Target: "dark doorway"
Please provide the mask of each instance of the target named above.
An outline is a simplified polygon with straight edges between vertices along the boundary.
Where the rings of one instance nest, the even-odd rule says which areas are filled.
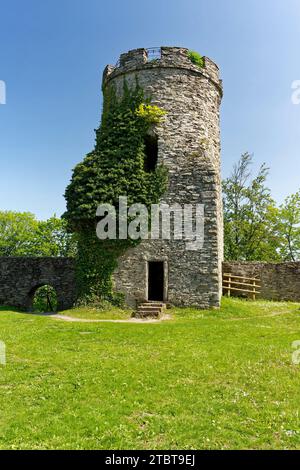
[[[145,171],[149,172],[154,171],[157,165],[158,157],[158,139],[156,135],[148,135],[148,134],[144,137],[145,151]]]
[[[164,301],[164,262],[148,262],[148,300],[155,301]]]

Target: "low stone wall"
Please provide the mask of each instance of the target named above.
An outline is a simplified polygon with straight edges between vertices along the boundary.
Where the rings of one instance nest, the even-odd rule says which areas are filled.
[[[0,304],[19,308],[25,310],[30,310],[35,291],[42,285],[52,285],[56,291],[59,311],[72,307],[76,299],[75,280],[75,264],[72,258],[58,258],[0,257]],[[223,273],[230,273],[238,276],[259,277],[261,286],[261,293],[258,297],[270,300],[300,301],[300,262],[282,263],[238,262],[223,262]]]
[[[76,297],[75,286],[75,271],[74,260],[69,258],[42,258],[20,257],[0,257],[0,305],[16,307],[25,310],[30,310],[35,292],[38,288],[44,285],[50,285],[56,290],[58,305],[58,310],[63,310],[71,307],[75,301]]]
[[[230,273],[237,276],[253,277],[257,277],[260,279],[261,287],[261,293],[258,297],[269,300],[286,301],[295,301],[300,302],[300,262],[271,263],[253,262],[223,262],[223,273]]]

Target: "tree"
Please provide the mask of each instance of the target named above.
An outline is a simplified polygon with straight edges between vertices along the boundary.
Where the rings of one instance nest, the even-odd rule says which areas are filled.
[[[45,221],[40,221],[39,224],[37,234],[37,240],[39,244],[39,251],[45,256],[66,257],[71,256],[75,256],[76,252],[76,243],[74,235],[68,233],[67,228],[67,223],[65,219],[57,218],[55,215],[49,219]]]
[[[36,251],[35,244],[35,239],[34,235],[38,229],[38,222],[33,214],[27,212],[23,213],[8,211],[0,211],[0,256],[34,256]]]
[[[296,261],[300,259],[300,191],[287,197],[279,209],[279,220],[277,228],[280,239],[280,247],[279,251],[282,259],[285,261]]]
[[[0,256],[74,256],[76,249],[76,243],[73,235],[67,233],[65,221],[54,216],[46,221],[38,221],[34,215],[28,212],[23,213],[10,211],[0,211]]]
[[[278,236],[274,228],[278,215],[278,211],[267,187],[266,182],[269,171],[265,164],[261,166],[256,176],[252,177],[251,167],[253,160],[253,155],[246,153],[241,156],[239,161],[234,167],[231,175],[223,183],[224,207],[224,223],[225,259],[230,260],[278,260],[279,256],[278,251]]]

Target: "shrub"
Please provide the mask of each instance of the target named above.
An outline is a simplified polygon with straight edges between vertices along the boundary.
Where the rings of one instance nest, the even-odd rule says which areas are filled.
[[[188,50],[188,56],[192,63],[201,68],[205,67],[204,66],[204,59],[199,53],[190,50],[189,52]]]
[[[157,124],[160,123],[161,119],[166,115],[166,111],[158,107],[158,106],[142,103],[138,107],[136,111],[136,115],[144,119],[149,125],[153,124]]]

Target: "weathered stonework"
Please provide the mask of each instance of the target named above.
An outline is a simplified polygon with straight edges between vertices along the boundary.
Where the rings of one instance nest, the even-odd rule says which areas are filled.
[[[139,303],[148,300],[148,261],[164,261],[164,301],[180,306],[196,306],[200,308],[219,307],[222,287],[223,227],[220,168],[220,146],[219,111],[222,95],[222,83],[219,77],[218,67],[208,58],[204,58],[204,69],[194,65],[189,58],[187,49],[172,47],[161,47],[161,58],[149,62],[147,50],[137,49],[121,55],[119,62],[116,67],[106,66],[103,77],[103,88],[114,86],[119,96],[123,93],[124,78],[130,86],[134,87],[137,79],[146,96],[151,97],[151,103],[164,109],[167,113],[165,119],[155,130],[158,137],[158,164],[162,164],[168,169],[169,177],[168,189],[161,201],[170,204],[205,204],[205,222],[204,245],[201,251],[187,251],[185,242],[172,240],[144,240],[136,247],[127,251],[119,260],[118,267],[114,274],[115,290],[124,293],[127,305],[134,307]]]
[[[35,292],[40,287],[44,285],[51,285],[56,291],[58,303],[58,310],[63,310],[72,307],[76,299],[75,284],[75,272],[74,261],[69,258],[41,258],[19,257],[4,257],[0,259],[0,305],[12,306],[24,310],[30,310]]]
[[[291,301],[300,302],[300,262],[269,263],[261,262],[223,262],[223,273],[230,273],[237,276],[253,277],[257,277],[260,279],[261,289],[260,288],[261,294],[256,297],[261,298],[268,300],[281,301]]]
[[[0,305],[12,306],[24,310],[30,310],[34,294],[37,288],[43,285],[52,285],[56,290],[58,301],[58,310],[63,310],[72,307],[76,299],[75,282],[75,267],[74,260],[70,258],[46,258],[12,257],[0,258]],[[277,301],[289,301],[300,302],[300,262],[275,263],[253,262],[223,262],[223,272],[246,277],[259,277],[261,286],[261,293],[258,298]],[[132,258],[131,253],[127,253],[123,266],[127,267],[129,273],[134,265],[135,259],[140,268],[140,272],[135,269],[136,276],[143,276],[147,270],[147,254],[152,259],[156,259],[150,247],[148,252],[143,253],[144,258],[140,258],[136,255]],[[159,254],[157,258],[165,260],[168,278],[172,278],[168,272],[168,257],[172,259],[167,248],[165,258]],[[139,287],[137,282],[136,291],[139,295]],[[131,290],[131,284],[129,284],[129,292],[136,292]],[[195,286],[198,279],[195,275]],[[196,271],[197,266],[192,264]],[[184,278],[184,272],[181,277]]]

